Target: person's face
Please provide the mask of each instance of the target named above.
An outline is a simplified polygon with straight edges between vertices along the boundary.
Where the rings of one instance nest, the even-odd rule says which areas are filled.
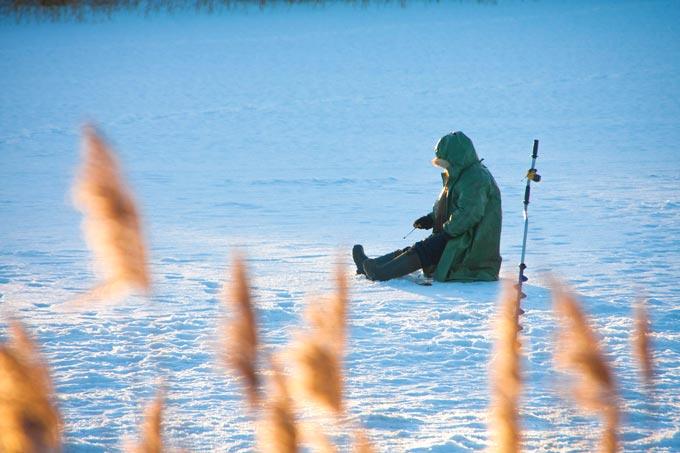
[[[450,170],[450,163],[447,161],[443,159],[438,158],[434,158],[431,163],[436,167],[440,168],[447,172]]]

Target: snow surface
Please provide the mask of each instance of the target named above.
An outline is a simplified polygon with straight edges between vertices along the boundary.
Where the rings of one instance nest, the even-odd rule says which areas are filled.
[[[228,272],[228,257],[236,247],[248,253],[265,338],[273,348],[284,343],[299,320],[307,297],[331,291],[333,263],[339,252],[347,261],[352,243],[363,243],[371,256],[402,247],[426,235],[419,231],[402,241],[413,220],[428,211],[438,191],[439,175],[429,164],[436,139],[450,130],[465,130],[501,186],[504,206],[503,276],[515,277],[522,231],[521,201],[533,138],[541,139],[538,167],[544,179],[532,192],[528,257],[529,288],[524,325],[526,387],[521,409],[527,451],[589,451],[594,447],[600,426],[559,397],[560,389],[550,366],[555,328],[546,278],[549,272],[568,281],[580,293],[613,361],[624,401],[623,439],[626,451],[680,451],[680,27],[679,1],[609,2],[500,2],[496,5],[461,2],[360,7],[342,6],[242,9],[209,15],[184,12],[143,17],[129,12],[84,23],[17,23],[11,18],[0,19],[0,286],[2,309],[18,313],[37,334],[51,364],[67,429],[67,452],[118,450],[122,437],[135,435],[142,407],[152,396],[161,377],[169,388],[168,437],[196,451],[249,451],[253,435],[236,383],[216,362],[219,288]],[[490,322],[499,288],[497,283],[415,285],[405,280],[376,284],[357,277],[352,286],[351,341],[347,364],[349,408],[383,451],[438,452],[481,450],[487,445],[486,421],[488,400],[487,365],[491,348]],[[94,119],[114,142],[143,211],[156,288],[150,300],[132,298],[118,307],[74,313],[63,309],[63,303],[89,287],[95,278],[68,192],[78,160],[79,128]],[[639,383],[629,345],[632,304],[638,296],[650,297],[658,371],[657,398],[648,404]]]

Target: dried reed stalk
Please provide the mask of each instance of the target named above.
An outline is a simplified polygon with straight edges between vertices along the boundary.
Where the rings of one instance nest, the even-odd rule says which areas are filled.
[[[363,430],[358,428],[354,433],[354,438],[353,453],[375,453],[376,451]]]
[[[251,408],[255,410],[260,399],[259,388],[259,380],[256,370],[257,359],[258,337],[256,319],[245,266],[243,259],[239,256],[235,256],[233,262],[232,279],[230,291],[223,291],[223,301],[231,312],[231,316],[225,327],[228,345],[226,349],[225,359],[229,367],[242,379]]]
[[[346,339],[346,325],[348,298],[348,289],[346,273],[339,264],[336,271],[336,294],[330,298],[323,298],[318,302],[309,305],[306,316],[311,330],[300,336],[298,342],[290,348],[290,357],[294,367],[292,384],[296,397],[330,411],[339,417],[343,414],[343,388],[342,365]]]
[[[270,385],[270,389],[267,395],[267,402],[265,406],[265,416],[258,434],[258,446],[259,451],[271,453],[298,453],[299,436],[292,405],[287,387],[287,383],[285,378],[278,367],[274,365]]]
[[[58,452],[61,448],[62,419],[54,403],[55,398],[49,373],[36,345],[19,322],[12,321],[9,328],[11,339],[10,343],[0,345],[0,452]]]
[[[76,206],[84,213],[83,230],[88,244],[104,276],[104,281],[91,292],[90,296],[97,298],[121,295],[133,288],[147,292],[150,287],[150,280],[140,218],[132,194],[125,185],[115,156],[103,139],[93,127],[88,126],[83,129],[83,160],[79,176],[74,186],[74,199]]]
[[[618,450],[618,438],[619,412],[617,392],[613,374],[600,346],[599,340],[574,296],[559,285],[554,283],[553,288],[554,307],[559,316],[558,347],[555,356],[557,365],[571,372],[576,378],[571,394],[583,410],[597,413],[602,420],[604,428],[600,443],[600,452],[614,452]]]
[[[304,443],[309,450],[316,453],[338,453],[338,448],[333,443],[318,422],[308,421],[301,425],[301,435],[302,433]]]
[[[337,355],[333,349],[312,336],[303,337],[292,349],[290,357],[294,366],[293,371],[292,388],[297,399],[314,404],[339,416],[343,414],[342,387],[342,377],[341,364]]]
[[[146,408],[144,421],[141,428],[140,439],[136,446],[129,450],[132,453],[161,453],[164,449],[164,445],[162,437],[162,419],[164,404],[164,391],[159,391],[154,401]]]
[[[652,347],[650,337],[650,324],[645,304],[642,300],[637,305],[635,311],[634,331],[632,335],[632,341],[634,353],[643,378],[646,385],[650,386],[653,385],[654,371],[653,362]]]
[[[336,286],[336,292],[330,318],[334,320],[333,327],[335,334],[334,342],[338,344],[339,349],[338,353],[342,358],[345,353],[347,333],[347,317],[349,294],[347,273],[344,266],[339,262],[336,266],[335,276]]]
[[[519,327],[516,314],[517,310],[517,292],[510,287],[506,286],[502,294],[495,326],[496,340],[494,356],[491,363],[490,376],[492,394],[490,428],[493,440],[493,451],[508,453],[520,452],[521,436],[519,418],[519,405],[518,401],[522,385],[522,380],[520,366],[520,356]]]
[[[314,303],[309,303],[305,314],[308,324],[312,331],[313,336],[332,347],[340,360],[344,356],[346,347],[347,327],[348,287],[347,276],[343,266],[338,265],[335,272],[336,290],[335,294],[329,297],[321,297]]]

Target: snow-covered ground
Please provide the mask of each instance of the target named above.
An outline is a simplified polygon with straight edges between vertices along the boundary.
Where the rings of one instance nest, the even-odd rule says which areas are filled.
[[[463,2],[370,6],[281,7],[202,14],[187,12],[146,17],[128,13],[87,23],[17,23],[0,18],[0,299],[3,309],[18,313],[37,334],[51,363],[67,428],[67,451],[111,451],[136,430],[143,404],[152,397],[160,377],[169,388],[168,435],[194,451],[249,451],[253,435],[236,383],[215,363],[220,286],[228,272],[228,257],[236,247],[247,253],[267,342],[281,345],[299,321],[307,297],[333,290],[332,265],[339,252],[347,262],[352,243],[363,243],[370,255],[390,251],[425,236],[419,231],[402,241],[413,220],[428,211],[438,191],[439,175],[429,162],[436,139],[451,130],[464,130],[471,138],[504,192],[503,276],[514,279],[521,240],[523,182],[534,137],[541,140],[538,167],[544,179],[532,192],[528,261],[529,288],[524,326],[526,387],[521,410],[527,451],[588,451],[595,445],[599,424],[560,399],[551,363],[554,324],[546,278],[550,272],[574,285],[604,338],[624,399],[623,439],[626,451],[680,451],[680,11],[678,1],[502,2],[496,5]],[[382,451],[439,452],[479,450],[487,446],[487,365],[491,347],[490,322],[499,288],[497,283],[416,285],[405,280],[376,284],[357,278],[352,282],[351,339],[347,365],[349,406]],[[90,119],[99,124],[115,144],[143,211],[156,285],[151,299],[132,298],[116,308],[75,313],[63,310],[62,303],[88,288],[95,279],[68,192],[78,160],[79,126]],[[639,296],[649,297],[658,367],[657,399],[650,405],[643,396],[630,351],[631,306]]]

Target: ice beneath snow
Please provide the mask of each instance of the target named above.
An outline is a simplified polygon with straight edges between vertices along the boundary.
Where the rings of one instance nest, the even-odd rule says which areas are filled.
[[[529,281],[524,328],[526,388],[521,405],[526,451],[589,451],[594,447],[600,426],[564,400],[550,362],[555,330],[546,276],[560,276],[579,292],[613,362],[624,402],[622,438],[626,451],[680,451],[680,28],[680,4],[674,1],[576,2],[502,2],[496,5],[461,2],[360,7],[342,6],[242,9],[209,15],[186,12],[148,17],[127,13],[83,23],[22,23],[0,18],[0,299],[3,311],[18,313],[36,333],[51,364],[67,429],[66,452],[118,450],[124,437],[135,436],[142,408],[162,377],[168,388],[167,437],[195,451],[250,451],[254,434],[236,383],[216,361],[220,287],[228,273],[228,256],[237,248],[247,253],[268,349],[273,350],[287,341],[309,297],[333,290],[332,267],[338,253],[348,262],[350,245],[362,242],[370,255],[391,251],[425,236],[419,231],[402,241],[413,220],[428,211],[438,191],[439,175],[429,164],[436,139],[452,129],[465,130],[501,186],[504,208],[502,276],[514,279],[520,253],[524,180],[534,137],[541,140],[538,168],[544,179],[532,192],[527,264]],[[377,284],[357,278],[352,281],[351,342],[346,365],[349,409],[382,451],[437,452],[480,450],[488,445],[486,427],[491,327],[499,283],[415,285],[405,280]],[[63,309],[63,303],[86,289],[95,279],[68,192],[78,160],[79,126],[90,119],[100,125],[115,145],[140,203],[150,244],[155,286],[151,299],[131,298],[118,306],[75,313]],[[657,399],[647,403],[631,358],[631,306],[639,296],[649,297],[658,370]]]

